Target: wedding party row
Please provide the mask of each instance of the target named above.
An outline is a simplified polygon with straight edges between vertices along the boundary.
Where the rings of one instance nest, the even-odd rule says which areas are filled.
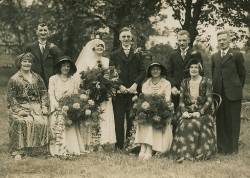
[[[230,41],[228,31],[218,32],[217,36],[220,50],[212,56],[212,80],[204,76],[203,58],[200,52],[193,50],[189,46],[190,39],[188,31],[180,30],[177,35],[179,48],[171,53],[166,67],[159,61],[153,61],[145,70],[144,57],[140,50],[133,48],[133,36],[130,28],[125,27],[121,29],[119,38],[122,46],[111,53],[110,59],[103,56],[105,49],[105,43],[100,39],[90,40],[81,51],[75,63],[55,45],[47,41],[49,33],[48,26],[43,23],[38,25],[37,30],[38,41],[26,46],[24,53],[17,57],[17,63],[18,72],[11,77],[8,84],[7,98],[9,113],[9,123],[10,151],[12,156],[17,160],[21,159],[25,155],[29,155],[33,149],[40,147],[44,149],[49,148],[49,155],[56,156],[80,155],[99,150],[111,145],[116,150],[125,150],[129,152],[136,152],[136,148],[139,147],[139,159],[148,160],[152,157],[153,153],[167,155],[179,162],[186,160],[204,160],[209,159],[216,153],[228,154],[237,153],[240,128],[240,118],[242,91],[245,79],[244,59],[241,53],[229,48]],[[214,100],[216,95],[220,100]]]

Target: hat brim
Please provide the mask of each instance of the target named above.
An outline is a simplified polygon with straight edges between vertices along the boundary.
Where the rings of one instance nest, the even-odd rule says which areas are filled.
[[[75,63],[72,61],[71,61],[69,57],[64,57],[60,59],[59,59],[57,63],[56,63],[54,67],[55,69],[56,72],[57,70],[57,74],[60,70],[61,64],[66,62],[70,63],[70,73],[72,76],[75,72],[76,74],[77,69]]]
[[[155,63],[150,64],[147,71],[147,75],[148,79],[150,77],[152,77],[151,72],[152,67],[158,66],[159,68],[160,66],[161,72],[161,76],[166,76],[167,74],[167,70],[166,69],[162,64],[158,63],[155,62]]]

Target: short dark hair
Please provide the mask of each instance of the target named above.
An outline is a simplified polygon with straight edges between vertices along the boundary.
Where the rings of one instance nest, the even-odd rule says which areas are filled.
[[[40,26],[43,27],[48,27],[48,25],[44,22],[40,22],[42,23],[38,23],[37,28]]]
[[[132,33],[132,32],[131,28],[127,27],[123,27],[119,32],[119,34],[125,31],[128,31]]]
[[[189,39],[190,37],[190,33],[186,30],[181,30],[177,33],[177,37],[179,34],[180,36],[184,35],[188,36]]]
[[[219,35],[226,34],[228,35],[226,36],[230,36],[230,32],[227,30],[221,30],[223,31],[219,31],[217,34],[217,38]]]

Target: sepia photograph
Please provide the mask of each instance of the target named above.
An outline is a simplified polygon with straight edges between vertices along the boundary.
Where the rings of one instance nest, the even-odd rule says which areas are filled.
[[[250,0],[77,0],[0,0],[0,177],[7,178],[250,178],[250,70]]]

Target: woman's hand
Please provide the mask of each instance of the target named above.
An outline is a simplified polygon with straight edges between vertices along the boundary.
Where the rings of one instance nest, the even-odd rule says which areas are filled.
[[[190,118],[191,116],[191,114],[187,112],[184,112],[182,115],[183,118]]]
[[[192,113],[192,116],[196,118],[200,118],[200,114],[201,116],[200,112],[196,112]]]
[[[29,114],[30,113],[24,110],[20,110],[18,113],[18,115],[25,117],[27,117]]]

